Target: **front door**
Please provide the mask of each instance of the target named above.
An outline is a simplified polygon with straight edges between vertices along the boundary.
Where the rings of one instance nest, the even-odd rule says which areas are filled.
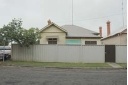
[[[115,62],[115,45],[105,45],[105,62]]]

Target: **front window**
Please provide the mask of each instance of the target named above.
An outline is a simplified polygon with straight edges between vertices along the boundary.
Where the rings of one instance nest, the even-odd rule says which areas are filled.
[[[97,41],[85,41],[85,45],[97,45]]]
[[[48,44],[57,44],[57,38],[48,38]]]

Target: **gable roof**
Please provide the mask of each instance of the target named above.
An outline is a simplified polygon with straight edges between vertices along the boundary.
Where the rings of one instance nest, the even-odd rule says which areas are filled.
[[[115,32],[110,35],[106,37],[101,39],[102,40],[104,40],[110,38],[119,34],[127,34],[127,27],[122,27],[124,28],[121,28]]]
[[[67,33],[67,31],[61,27],[52,22],[51,23],[47,25],[43,28],[39,31],[41,32],[44,31],[46,29],[51,26],[54,26],[58,28],[66,33]]]
[[[67,30],[68,34],[67,33],[67,37],[97,37],[101,38],[99,35],[99,33],[89,30],[85,28],[74,25],[65,25],[61,26],[63,29]]]

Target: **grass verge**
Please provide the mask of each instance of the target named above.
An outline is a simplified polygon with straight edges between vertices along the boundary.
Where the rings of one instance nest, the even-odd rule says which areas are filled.
[[[127,63],[117,63],[124,68],[127,68]]]
[[[63,63],[49,62],[31,62],[17,61],[4,61],[6,62],[1,62],[0,66],[1,65],[2,66],[25,66],[38,67],[60,67],[65,68],[78,67],[86,68],[87,67],[98,67],[96,68],[101,67],[112,67],[105,63]]]

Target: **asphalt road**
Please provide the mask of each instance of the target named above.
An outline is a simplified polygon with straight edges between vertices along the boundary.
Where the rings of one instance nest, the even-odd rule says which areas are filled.
[[[92,69],[94,70],[80,69],[58,69],[50,68],[32,67],[0,67],[0,85],[127,85],[127,71],[125,70],[120,69],[120,70],[101,70]]]

